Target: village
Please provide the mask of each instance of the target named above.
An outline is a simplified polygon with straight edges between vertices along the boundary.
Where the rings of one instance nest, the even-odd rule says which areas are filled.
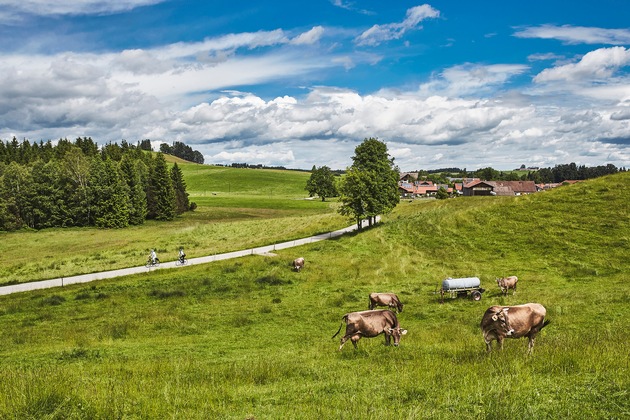
[[[451,196],[517,196],[530,194],[551,189],[562,185],[575,183],[581,181],[571,180],[564,181],[561,183],[550,183],[538,184],[533,181],[488,181],[477,178],[447,178],[451,184],[445,184],[435,183],[430,180],[418,180],[418,172],[401,172],[399,180],[399,192],[401,198],[409,199],[425,197],[435,197],[440,189],[442,189]]]

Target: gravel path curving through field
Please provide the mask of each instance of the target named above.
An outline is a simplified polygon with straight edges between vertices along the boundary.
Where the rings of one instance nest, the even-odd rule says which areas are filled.
[[[180,268],[176,265],[176,261],[172,261],[162,263],[157,267],[148,268],[144,266],[127,268],[109,271],[86,274],[18,284],[5,286],[0,287],[0,295],[5,295],[16,293],[63,286],[80,283],[85,283],[94,281],[147,272],[161,269]],[[249,255],[261,255],[273,253],[274,251],[299,246],[333,238],[338,237],[344,234],[357,230],[357,225],[355,224],[346,228],[297,240],[289,241],[271,245],[214,255],[189,259],[186,266],[209,263],[211,262],[241,257]],[[361,226],[366,227],[368,221],[363,221]],[[377,216],[377,224],[381,218]]]

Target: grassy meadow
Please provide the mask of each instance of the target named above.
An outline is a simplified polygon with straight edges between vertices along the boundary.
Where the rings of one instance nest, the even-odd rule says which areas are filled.
[[[55,289],[0,296],[0,418],[17,419],[171,418],[176,419],[361,419],[394,418],[406,419],[501,418],[535,419],[630,418],[630,286],[628,273],[630,252],[630,173],[622,173],[529,196],[513,197],[481,197],[403,202],[377,226],[359,233],[279,252],[275,257],[253,256]],[[396,291],[406,307],[398,320],[409,331],[398,348],[384,346],[383,336],[360,340],[356,352],[349,342],[339,353],[339,336],[332,340],[345,312],[367,309],[367,295],[374,291]],[[503,352],[486,353],[478,322],[486,308],[495,304],[509,305],[535,301],[544,304],[551,324],[538,335],[533,356],[526,356],[527,339],[506,340]],[[466,299],[448,299],[441,305],[435,292],[443,278],[477,276],[487,290],[479,303]],[[493,279],[506,275],[519,276],[517,294],[502,296]],[[280,223],[284,218],[224,222],[237,232],[242,223]],[[288,264],[297,255],[306,257],[306,267],[298,274]],[[324,209],[304,220],[324,219],[330,214]],[[191,231],[204,228],[189,220]]]
[[[336,213],[336,202],[307,199],[309,194],[303,189],[311,173],[305,172],[230,168],[182,163],[181,159],[177,162],[184,175],[190,200],[199,204],[195,212],[188,212],[171,222],[148,221],[144,224],[123,229],[73,228],[60,228],[37,231],[0,232],[0,285],[13,284],[144,265],[150,250],[155,248],[161,261],[174,261],[179,247],[184,246],[189,258],[216,254],[292,240],[346,227],[352,223]],[[178,160],[170,155],[169,161]]]

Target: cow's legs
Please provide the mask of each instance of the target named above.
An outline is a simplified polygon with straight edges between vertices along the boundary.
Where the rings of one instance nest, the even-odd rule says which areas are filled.
[[[348,334],[341,338],[340,346],[339,349],[340,352],[347,341],[349,339],[351,340],[356,350],[358,348],[357,345],[357,341],[361,338],[361,334],[352,333],[354,334]]]
[[[527,337],[529,338],[528,345],[528,354],[532,354],[533,352],[535,336],[535,334],[531,334]]]
[[[339,351],[341,351],[346,342],[350,336],[346,335],[345,335],[341,338],[340,343]]]
[[[497,336],[496,338],[499,345],[499,350],[503,351],[503,337]]]
[[[484,340],[486,345],[486,349],[489,354],[492,350],[492,341],[497,338],[493,335],[495,334],[488,333],[484,333]]]
[[[353,336],[351,339],[352,342],[356,351],[358,348],[357,343],[361,336]]]
[[[489,338],[484,337],[484,340],[486,345],[486,349],[487,353],[490,353],[492,350],[492,338],[488,339]]]

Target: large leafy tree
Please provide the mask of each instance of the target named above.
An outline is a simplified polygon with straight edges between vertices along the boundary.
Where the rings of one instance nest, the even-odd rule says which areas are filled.
[[[328,197],[333,197],[338,195],[338,194],[335,182],[335,176],[329,167],[323,166],[317,169],[314,165],[309,179],[307,182],[305,189],[310,193],[308,195],[312,197],[316,195],[320,197],[323,202]]]
[[[18,229],[24,227],[33,227],[33,214],[32,210],[33,190],[33,181],[31,171],[29,167],[23,166],[15,162],[11,162],[4,171],[0,181],[0,221],[10,229]]]
[[[385,144],[376,138],[366,138],[355,150],[355,155],[352,159],[353,164],[342,181],[341,190],[341,197],[342,205],[339,210],[341,214],[353,216],[358,222],[358,227],[361,228],[360,219],[367,218],[370,224],[374,223],[377,215],[390,213],[399,202],[398,184],[399,170],[394,164],[394,158],[390,157]]]
[[[66,147],[66,152],[61,163],[63,173],[66,181],[67,192],[66,196],[72,210],[70,215],[74,225],[81,226],[89,226],[92,220],[92,194],[93,190],[90,186],[90,172],[91,168],[90,159],[86,157],[80,149],[76,146]]]

